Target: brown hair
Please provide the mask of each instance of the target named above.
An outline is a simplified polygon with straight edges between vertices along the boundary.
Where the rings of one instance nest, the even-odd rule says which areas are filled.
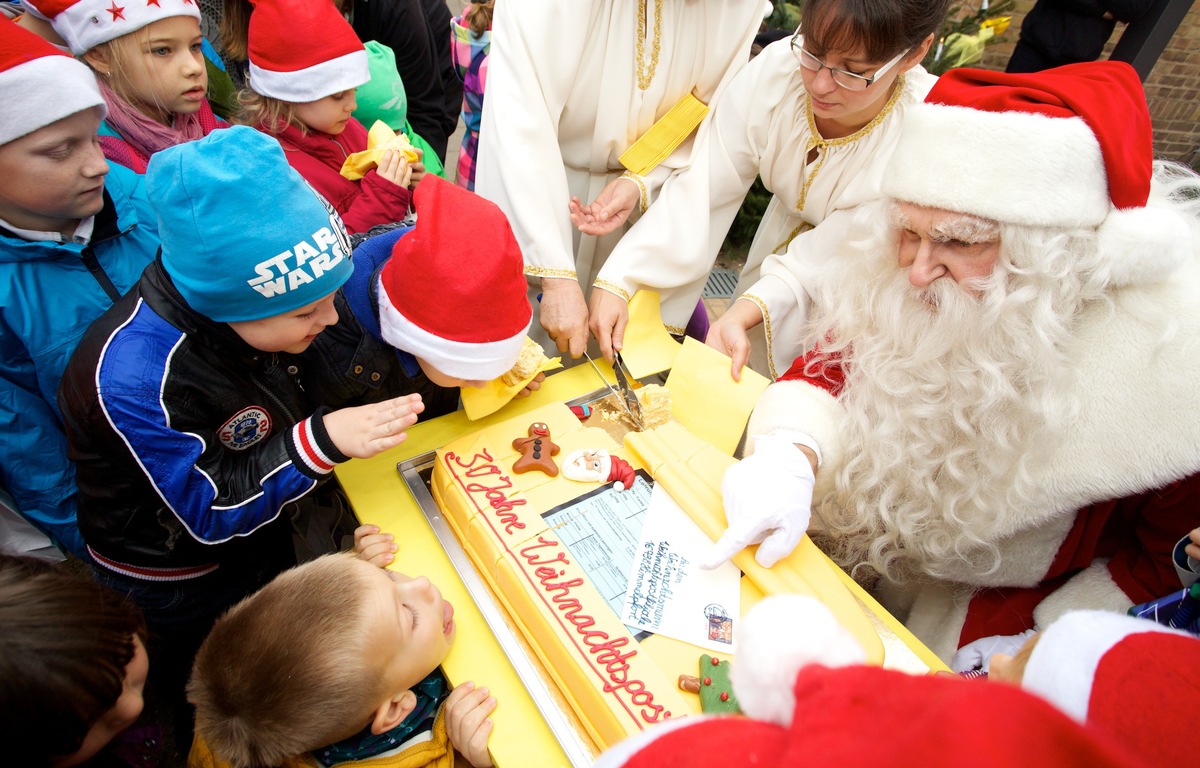
[[[949,7],[949,0],[805,0],[800,27],[807,45],[811,45],[814,52],[823,54],[830,51],[850,51],[862,45],[869,60],[884,61],[903,51],[914,48],[939,29]]]
[[[222,54],[230,60],[239,61],[246,61],[248,57],[248,31],[250,15],[253,7],[247,0],[223,0],[222,14],[220,24],[220,45]]]
[[[242,601],[217,621],[196,657],[187,691],[189,700],[196,708],[196,729],[216,756],[237,768],[276,765],[354,734],[366,725],[373,710],[384,699],[383,682],[367,661],[369,617],[360,562],[353,553],[338,553],[320,558],[282,573],[260,591]]]
[[[495,4],[495,0],[483,0],[472,4],[468,17],[469,27],[474,37],[479,38],[485,32],[491,28]]]
[[[237,97],[239,109],[232,122],[260,128],[273,135],[282,130],[283,126],[290,125],[298,128],[305,134],[309,128],[296,117],[296,104],[261,95],[249,88],[240,90]]]
[[[124,689],[125,669],[135,654],[134,634],[145,640],[146,630],[142,615],[127,597],[88,578],[73,575],[43,561],[0,554],[0,737],[6,763],[25,766],[47,765],[78,750],[91,727],[114,706]]]

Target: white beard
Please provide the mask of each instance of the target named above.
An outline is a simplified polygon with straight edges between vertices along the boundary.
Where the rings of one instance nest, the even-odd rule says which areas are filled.
[[[1035,503],[1037,494],[1028,469],[1052,448],[1061,425],[1075,414],[1071,372],[1061,351],[1071,321],[1081,305],[1079,281],[1064,280],[1060,268],[1052,280],[1034,270],[1013,270],[1003,252],[992,276],[961,287],[946,276],[920,292],[908,283],[908,270],[897,267],[895,235],[881,206],[867,238],[849,244],[814,320],[820,348],[841,355],[847,382],[840,399],[845,408],[845,464],[836,476],[836,489],[814,512],[834,536],[833,555],[847,567],[867,566],[896,581],[920,574],[947,579],[966,570],[983,575],[997,567],[996,538],[1015,532],[1005,526],[1004,511]],[[1060,236],[1053,251],[1065,252],[1063,241],[1079,243]],[[1008,244],[1013,228],[1005,227],[1002,243]]]

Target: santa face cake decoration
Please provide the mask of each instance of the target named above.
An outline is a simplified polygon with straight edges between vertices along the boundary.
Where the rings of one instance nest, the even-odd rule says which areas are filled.
[[[567,455],[563,463],[562,473],[564,478],[579,482],[606,483],[611,481],[618,490],[626,490],[632,487],[636,473],[629,463],[619,457],[612,455],[605,449],[579,449]]]

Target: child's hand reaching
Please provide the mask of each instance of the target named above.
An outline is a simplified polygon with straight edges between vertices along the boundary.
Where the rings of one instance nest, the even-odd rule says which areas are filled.
[[[413,189],[420,181],[426,173],[426,169],[423,163],[423,149],[416,147],[411,148],[418,154],[419,159],[409,163],[411,170],[411,176],[408,186]]]
[[[377,174],[384,179],[402,187],[409,187],[413,182],[413,168],[398,150],[386,150],[382,155],[376,169]],[[421,173],[424,174],[424,168],[421,164]]]
[[[340,452],[352,458],[370,458],[403,442],[407,436],[406,429],[416,423],[417,416],[425,409],[419,394],[410,394],[377,403],[341,409],[324,414],[323,421],[329,438]]]
[[[394,555],[398,550],[398,546],[395,542],[392,534],[382,532],[378,525],[360,525],[354,532],[354,547],[356,555],[361,559],[379,567],[384,568],[394,560]]]
[[[545,379],[545,372],[539,372],[530,383],[525,386],[516,396],[519,397],[527,397],[540,388]]]
[[[445,718],[449,738],[454,748],[475,768],[488,768],[493,765],[487,749],[487,743],[494,724],[488,717],[495,709],[497,703],[486,687],[476,688],[473,682],[467,681],[454,689],[447,698]]]

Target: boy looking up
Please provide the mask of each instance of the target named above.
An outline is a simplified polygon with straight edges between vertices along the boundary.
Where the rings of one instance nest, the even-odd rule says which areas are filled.
[[[475,767],[492,765],[486,749],[495,702],[486,689],[467,682],[450,691],[438,667],[448,654],[455,635],[453,609],[426,577],[415,578],[381,569],[349,553],[325,556],[284,573],[219,619],[198,654],[188,690],[197,712],[197,741],[189,761],[192,766],[332,766],[353,761],[355,765],[402,766],[453,766],[455,748]],[[372,540],[386,537],[365,525],[356,534],[360,557]],[[295,626],[298,615],[307,617],[302,631]]]

